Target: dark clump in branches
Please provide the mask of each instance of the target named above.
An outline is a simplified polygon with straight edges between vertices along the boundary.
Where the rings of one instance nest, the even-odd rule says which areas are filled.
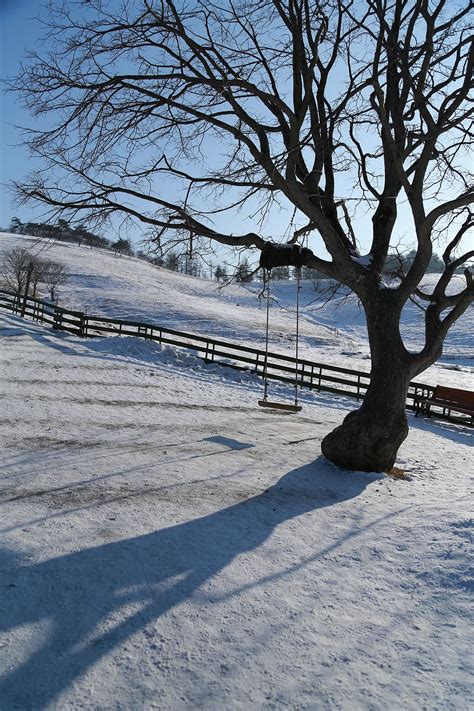
[[[49,114],[51,129],[29,131],[29,147],[49,167],[16,186],[20,199],[38,201],[73,219],[103,220],[120,214],[151,228],[157,242],[167,239],[196,243],[203,240],[262,252],[263,262],[293,265],[298,244],[302,265],[348,286],[359,298],[366,314],[371,356],[371,383],[360,408],[322,442],[324,455],[347,468],[383,470],[393,465],[398,447],[408,432],[404,403],[409,381],[441,356],[445,335],[474,299],[469,233],[473,226],[473,189],[468,154],[472,141],[472,105],[470,101],[474,56],[469,24],[470,0],[320,0],[265,0],[210,3],[195,0],[180,5],[171,0],[127,0],[109,12],[106,2],[93,1],[59,5],[50,15],[49,54],[33,56],[12,85],[35,115]],[[407,350],[400,334],[400,315],[411,298],[425,308],[424,343],[417,353]],[[283,214],[291,215],[284,228],[289,246],[280,251],[266,245],[262,226],[273,209]],[[388,286],[384,281],[402,232],[411,231],[414,254]],[[423,282],[436,245],[443,242],[443,274],[429,289]],[[230,234],[222,217],[230,214],[234,225],[245,211],[254,222]],[[369,243],[368,254],[361,253],[361,242]]]
[[[259,266],[264,269],[270,270],[277,267],[288,266],[293,266],[299,268],[305,265],[307,260],[312,257],[312,252],[308,249],[297,244],[290,245],[286,244],[277,244],[270,242],[266,242],[261,251],[260,257]]]

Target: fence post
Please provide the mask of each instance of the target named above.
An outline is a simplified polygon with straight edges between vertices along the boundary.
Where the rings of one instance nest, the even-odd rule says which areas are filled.
[[[304,387],[304,382],[305,368],[305,364],[303,363],[301,363],[301,375],[300,384],[300,388]]]
[[[33,268],[34,267],[33,262],[30,262],[26,270],[27,273],[26,278],[25,290],[22,305],[20,317],[25,317],[25,313],[28,295],[29,289]]]
[[[81,313],[80,315],[79,326],[79,333],[80,337],[84,338],[87,337],[87,317],[85,313]]]
[[[55,330],[61,330],[62,324],[62,310],[56,307],[54,307],[53,316],[53,324],[52,328]]]
[[[43,320],[44,306],[40,301],[36,300],[35,302],[34,309],[34,319],[39,322]]]

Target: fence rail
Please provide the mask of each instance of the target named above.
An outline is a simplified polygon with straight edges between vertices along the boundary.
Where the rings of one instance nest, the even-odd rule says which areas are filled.
[[[105,335],[133,336],[152,340],[162,344],[188,349],[207,362],[213,362],[231,367],[238,370],[251,370],[262,377],[266,369],[267,378],[293,385],[297,382],[299,387],[348,396],[358,400],[362,399],[370,383],[370,373],[298,358],[297,368],[295,357],[271,352],[267,353],[263,350],[218,339],[188,333],[158,325],[88,314],[63,308],[46,301],[28,296],[25,303],[24,297],[11,292],[0,290],[0,307],[14,313],[20,313],[35,320],[49,324],[54,329],[64,331],[82,337],[95,337]],[[415,396],[430,397],[434,390],[434,386],[418,383],[411,383],[408,390],[406,407],[413,410]],[[445,416],[455,422],[467,422],[463,417]]]

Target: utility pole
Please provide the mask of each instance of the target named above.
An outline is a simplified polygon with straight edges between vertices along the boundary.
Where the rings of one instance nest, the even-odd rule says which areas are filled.
[[[31,260],[26,270],[26,280],[25,289],[22,306],[21,311],[21,317],[24,317],[25,313],[30,284],[33,269],[34,265]]]

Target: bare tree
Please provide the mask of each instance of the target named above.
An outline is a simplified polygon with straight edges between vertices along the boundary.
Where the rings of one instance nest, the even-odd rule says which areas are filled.
[[[21,198],[44,202],[72,219],[78,214],[89,219],[104,219],[120,212],[153,227],[158,240],[167,235],[187,241],[208,238],[226,245],[264,251],[263,266],[273,266],[272,245],[262,237],[262,221],[274,206],[290,206],[292,233],[285,263],[313,268],[350,287],[360,299],[366,314],[371,354],[371,383],[361,407],[323,440],[322,451],[329,459],[347,468],[380,471],[391,467],[408,430],[404,404],[409,381],[441,356],[445,335],[474,298],[472,274],[466,269],[464,285],[450,292],[451,278],[474,254],[463,247],[472,224],[473,189],[466,156],[473,135],[469,93],[472,82],[473,50],[468,28],[469,0],[235,0],[177,3],[172,0],[126,0],[112,12],[99,0],[63,5],[51,14],[50,55],[35,56],[13,85],[36,115],[51,114],[51,129],[31,132],[30,148],[51,167],[16,186]],[[406,274],[388,288],[383,281],[384,264],[397,235],[400,206],[411,221],[416,255]],[[419,352],[408,352],[399,332],[400,314],[408,298],[426,300],[424,345]],[[231,235],[218,227],[220,213],[246,206],[255,216],[254,231]],[[443,272],[434,288],[427,293],[420,287],[432,255],[434,240],[444,238]],[[360,239],[370,240],[369,254],[361,255]],[[219,145],[219,160],[210,158]]]
[[[44,282],[45,274],[47,263],[46,261],[35,256],[32,262],[31,279],[31,289],[33,298],[36,298],[39,284]]]
[[[222,265],[218,264],[215,269],[213,275],[216,280],[217,281],[226,280],[227,278],[227,272],[225,266],[223,267]]]
[[[129,240],[124,238],[119,238],[116,242],[111,245],[112,249],[113,249],[115,254],[122,255],[124,254],[129,256],[132,254],[132,250],[131,245]]]
[[[66,265],[52,261],[48,261],[43,264],[42,280],[47,287],[51,301],[53,302],[57,301],[58,295],[58,288],[62,285],[66,283],[70,276],[69,268]]]
[[[1,272],[4,285],[10,290],[23,295],[28,282],[28,290],[34,298],[36,296],[39,283],[44,281],[45,270],[47,263],[24,248],[17,247],[6,251],[3,255]]]
[[[36,266],[37,258],[26,249],[22,248],[13,248],[4,252],[2,256],[1,274],[3,283],[6,289],[14,292],[23,296],[26,287],[28,270],[31,270],[31,276],[34,272],[39,275],[39,265]],[[33,286],[33,280],[31,277],[30,285]]]
[[[235,277],[237,282],[248,282],[252,281],[253,277],[253,273],[248,262],[247,258],[243,258],[240,262],[237,267]]]

